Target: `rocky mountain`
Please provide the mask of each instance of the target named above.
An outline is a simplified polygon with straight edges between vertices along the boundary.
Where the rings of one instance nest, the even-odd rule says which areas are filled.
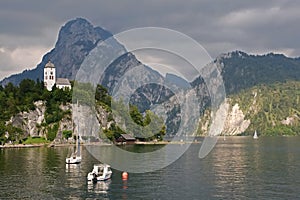
[[[300,135],[300,95],[299,91],[300,85],[300,81],[288,81],[284,82],[280,82],[269,84],[261,84],[228,96],[225,104],[229,107],[223,134],[230,135],[246,135],[253,134],[255,130],[261,135]],[[202,117],[198,134],[206,134],[210,118],[210,111],[206,110],[204,115]]]
[[[131,94],[127,99],[131,104],[135,104],[141,112],[152,109],[162,112],[163,108],[158,108],[157,105],[164,104],[167,121],[167,128],[169,133],[175,133],[181,119],[180,114],[180,108],[174,97],[174,93],[161,85],[166,85],[171,87],[180,88],[187,91],[181,93],[183,96],[189,93],[189,89],[194,89],[199,99],[197,111],[204,117],[210,115],[206,112],[210,105],[210,97],[203,77],[198,77],[190,83],[175,75],[167,73],[166,77],[162,77],[159,73],[144,65],[131,53],[125,53],[113,62],[106,70],[101,79],[101,84],[112,94],[117,88],[119,97]],[[264,55],[252,55],[239,51],[235,51],[229,53],[223,54],[216,58],[214,63],[221,72],[225,86],[226,93],[229,97],[230,112],[226,124],[226,131],[234,135],[247,131],[248,127],[253,127],[253,119],[250,119],[240,102],[236,104],[232,105],[230,98],[234,99],[233,95],[237,95],[244,91],[259,85],[272,85],[279,82],[283,83],[287,81],[300,81],[300,58],[290,58],[280,54],[271,53]],[[2,80],[1,84],[5,85],[9,82],[15,84],[19,84],[25,78],[42,80],[43,70],[44,65],[50,60],[54,63],[57,69],[57,76],[74,80],[77,72],[82,63],[89,53],[102,41],[113,35],[107,31],[99,27],[95,27],[85,19],[77,18],[66,23],[59,32],[57,41],[54,48],[44,56],[41,63],[39,63],[35,69],[26,71],[9,77]],[[200,125],[200,130],[206,130],[208,125],[203,119]],[[123,46],[116,42],[119,48],[126,52]],[[124,77],[126,73],[133,73],[132,76],[128,75]],[[138,87],[142,83],[146,85]]]
[[[23,79],[43,80],[43,69],[48,60],[55,64],[57,77],[67,78],[71,80],[74,80],[78,70],[86,57],[98,44],[102,45],[101,42],[113,35],[100,27],[95,27],[85,19],[78,18],[68,22],[60,29],[55,47],[49,52],[44,55],[41,63],[39,63],[35,69],[22,72],[22,73],[13,75],[1,81],[2,86],[10,82],[17,86]],[[126,53],[126,49],[122,45],[115,41],[104,45],[111,45],[107,48],[113,48],[119,50],[124,54],[111,63],[99,79],[99,83],[108,89],[111,95],[120,84],[126,86],[120,94],[122,97],[123,91],[134,93],[137,88],[135,88],[141,81],[145,83],[150,82],[163,83],[164,79],[159,73],[144,65],[131,53]],[[153,90],[158,86],[154,86],[150,91],[153,91],[150,93],[146,93],[150,90],[145,89],[140,89],[139,91],[144,92],[148,99],[146,100],[152,103],[143,105],[143,101],[134,100],[130,102],[137,105],[144,111],[150,108],[150,104],[162,103],[157,101],[157,98],[166,99],[165,96],[170,96],[168,92],[163,88],[158,91]],[[132,70],[135,67],[134,76],[129,76],[125,79],[123,78],[124,74]],[[88,74],[88,76],[92,76],[95,74]],[[147,88],[149,85],[142,86]],[[172,110],[173,105],[170,106]]]
[[[10,82],[17,85],[22,80],[26,78],[35,80],[38,79],[42,80],[43,68],[49,59],[54,63],[57,69],[57,73],[58,77],[66,78],[73,80],[81,64],[91,50],[95,48],[98,43],[113,35],[111,33],[99,27],[95,27],[85,19],[79,18],[67,22],[60,30],[57,41],[54,48],[43,56],[42,62],[38,64],[36,68],[31,70],[27,70],[19,74],[13,75],[1,81],[2,86]],[[243,89],[248,88],[261,83],[267,84],[287,80],[300,80],[300,58],[289,58],[281,54],[252,55],[239,51],[229,53],[223,54],[216,58],[215,63],[222,72],[227,94],[235,93]],[[110,69],[103,79],[102,84],[109,88],[114,87],[116,80],[112,77],[121,77],[123,73],[134,67],[141,64],[132,54],[128,53],[114,62],[115,67]],[[174,75],[167,74],[166,81],[171,80],[185,87],[186,83]],[[196,82],[200,79],[196,79],[190,84],[195,85],[200,85]]]
[[[5,85],[10,82],[16,85],[20,83],[24,79],[28,78],[34,80],[43,80],[43,69],[46,63],[50,60],[56,66],[57,72],[58,77],[74,80],[76,73],[84,59],[92,49],[96,46],[98,42],[102,41],[111,36],[111,33],[99,27],[95,27],[89,22],[85,19],[77,18],[66,23],[60,30],[58,35],[58,39],[56,43],[54,48],[43,56],[41,63],[39,63],[35,69],[23,71],[22,73],[13,75],[1,81],[1,85]]]
[[[225,103],[229,109],[223,133],[229,135],[252,134],[257,128],[263,135],[282,134],[300,134],[298,121],[299,117],[297,103],[299,86],[300,76],[300,58],[290,58],[280,54],[271,53],[263,55],[250,55],[244,52],[238,51],[223,54],[216,58],[214,62],[221,73],[224,82],[227,98]],[[205,86],[204,80],[200,76],[191,83],[200,95],[200,99],[206,99],[202,105],[203,111],[199,125],[198,134],[206,134],[208,130],[211,114],[209,108],[210,97]],[[296,83],[292,84],[294,80]],[[290,100],[288,96],[292,97]]]

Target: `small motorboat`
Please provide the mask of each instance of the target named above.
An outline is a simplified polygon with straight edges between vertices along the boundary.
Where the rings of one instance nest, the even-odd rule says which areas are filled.
[[[95,164],[91,173],[90,171],[87,176],[87,180],[90,181],[94,182],[101,181],[105,181],[111,178],[112,172],[110,165],[106,164]]]

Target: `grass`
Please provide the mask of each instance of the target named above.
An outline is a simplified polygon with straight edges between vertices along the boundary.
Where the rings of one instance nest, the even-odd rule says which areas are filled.
[[[26,139],[23,143],[24,144],[42,144],[50,142],[48,141],[43,137],[30,137]]]

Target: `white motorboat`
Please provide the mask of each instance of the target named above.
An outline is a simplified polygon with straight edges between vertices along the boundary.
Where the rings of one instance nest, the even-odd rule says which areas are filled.
[[[111,171],[110,165],[106,164],[95,164],[91,173],[90,171],[87,176],[87,180],[90,181],[95,182],[100,181],[104,181],[110,179],[112,174],[112,169]]]

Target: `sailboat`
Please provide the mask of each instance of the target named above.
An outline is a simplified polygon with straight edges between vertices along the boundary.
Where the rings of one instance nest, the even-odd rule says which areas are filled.
[[[72,153],[70,157],[66,158],[66,164],[79,164],[81,161],[80,143],[80,137],[78,134],[76,149],[76,151]]]
[[[255,130],[253,137],[253,139],[258,139],[257,131]]]
[[[71,156],[66,158],[66,164],[79,164],[81,162],[81,158],[80,143],[80,139],[79,124],[79,120],[78,120],[77,129],[76,146],[75,150],[71,155]],[[76,118],[78,119],[78,117]],[[78,103],[77,104],[78,106]]]

